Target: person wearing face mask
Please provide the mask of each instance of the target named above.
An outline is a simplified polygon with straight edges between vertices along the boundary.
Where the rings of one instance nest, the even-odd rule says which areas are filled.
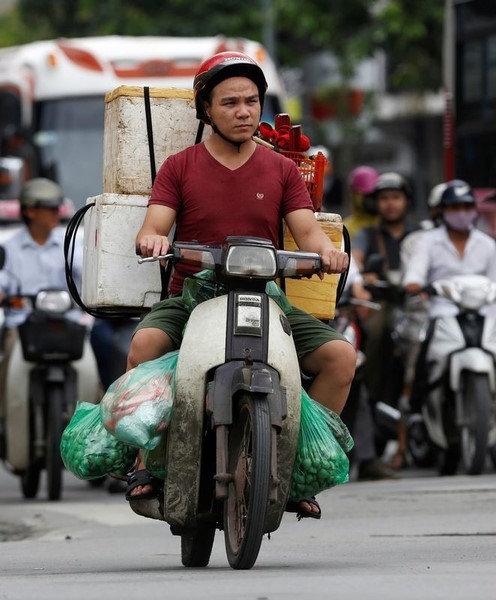
[[[438,280],[466,274],[475,274],[484,275],[496,282],[496,241],[475,226],[477,216],[476,203],[472,188],[467,182],[460,180],[448,181],[440,198],[439,205],[441,212],[441,226],[425,232],[415,245],[405,268],[403,279],[403,286],[407,294],[420,294],[424,287]],[[428,333],[419,353],[410,404],[413,412],[419,412],[423,395],[422,384],[426,379],[423,369],[428,345],[430,340]],[[439,317],[456,315],[458,310],[455,304],[444,298],[434,296],[429,301],[428,314],[430,321]]]

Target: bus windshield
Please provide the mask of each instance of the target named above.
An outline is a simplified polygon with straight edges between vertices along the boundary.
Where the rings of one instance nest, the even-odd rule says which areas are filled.
[[[38,161],[38,175],[55,180],[60,184],[66,196],[71,199],[77,209],[85,204],[88,197],[101,194],[103,182],[103,160],[104,100],[103,96],[48,100],[39,102],[36,108],[36,126],[33,139]]]

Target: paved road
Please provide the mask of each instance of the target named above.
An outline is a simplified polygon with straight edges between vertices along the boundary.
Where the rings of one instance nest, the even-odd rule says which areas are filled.
[[[496,475],[491,471],[479,477],[456,476],[451,478],[419,477],[410,472],[399,481],[347,484],[319,495],[324,514],[321,521],[309,520],[298,522],[288,513],[279,530],[264,542],[257,563],[251,571],[233,571],[228,567],[221,532],[217,536],[210,566],[205,569],[184,569],[180,564],[180,544],[163,523],[140,518],[129,510],[123,497],[92,489],[85,483],[67,476],[63,502],[20,501],[17,480],[3,471],[0,475],[0,522],[17,528],[18,538],[0,543],[0,599],[19,600],[100,599],[111,600],[119,598],[176,599],[296,600],[345,599],[381,600],[494,598],[496,587]]]

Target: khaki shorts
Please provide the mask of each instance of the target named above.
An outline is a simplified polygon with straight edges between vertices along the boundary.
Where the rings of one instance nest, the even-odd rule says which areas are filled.
[[[290,324],[295,342],[296,351],[299,359],[329,341],[340,340],[348,341],[341,334],[327,324],[294,306],[291,311],[286,314]],[[183,331],[190,314],[190,310],[185,304],[182,297],[174,297],[159,302],[153,305],[150,311],[137,326],[136,330],[147,328],[157,328],[168,334],[178,348],[181,344]]]

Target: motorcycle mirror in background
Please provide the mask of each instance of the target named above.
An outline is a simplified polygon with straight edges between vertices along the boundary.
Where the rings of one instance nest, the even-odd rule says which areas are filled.
[[[4,247],[0,245],[0,270],[4,268],[6,256],[6,253]]]
[[[384,264],[384,256],[379,253],[372,253],[366,258],[364,266],[364,273],[375,273],[380,274],[383,272]]]

